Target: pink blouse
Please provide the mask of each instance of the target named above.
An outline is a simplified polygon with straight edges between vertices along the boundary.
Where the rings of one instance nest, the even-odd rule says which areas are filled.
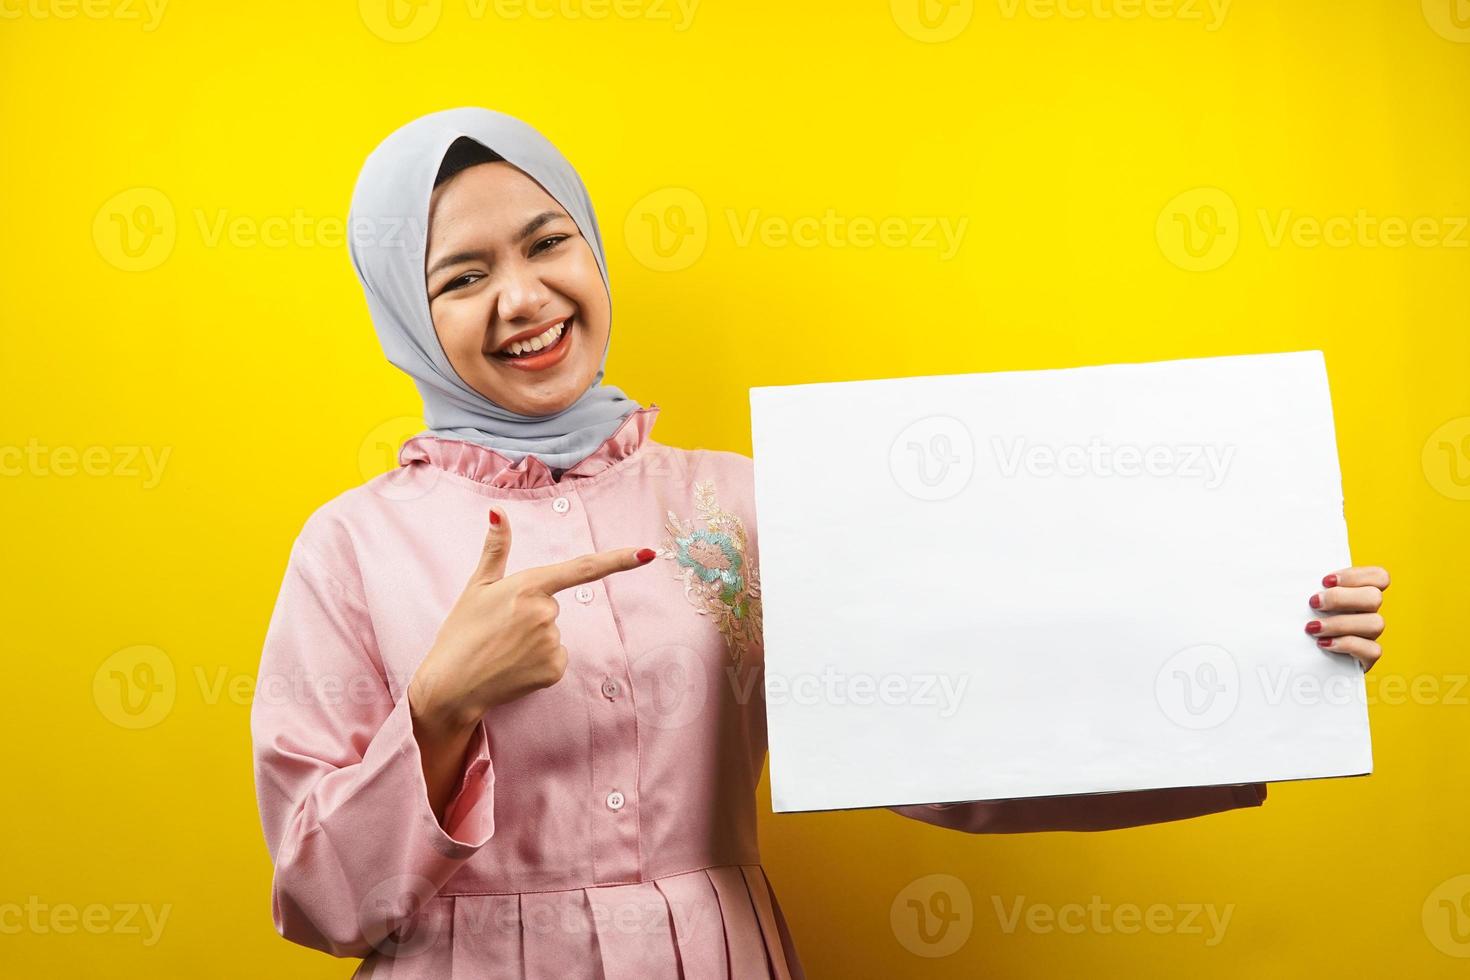
[[[358,977],[446,978],[800,978],[802,971],[775,893],[760,864],[754,799],[766,752],[758,552],[750,457],[727,451],[676,449],[648,437],[660,408],[634,411],[597,451],[557,478],[533,456],[516,462],[475,443],[418,436],[401,446],[398,467],[332,499],[309,516],[294,543],[264,643],[251,721],[258,803],[273,862],[273,922],[285,938],[341,957],[364,957]],[[655,546],[656,561],[558,594],[560,634],[571,658],[561,682],[489,712],[478,726],[442,826],[431,809],[404,690],[477,562],[492,501],[509,517],[512,537],[507,573],[613,547]],[[905,816],[970,833],[1107,829],[1260,804],[1266,788],[1253,785],[1034,800],[891,808]]]

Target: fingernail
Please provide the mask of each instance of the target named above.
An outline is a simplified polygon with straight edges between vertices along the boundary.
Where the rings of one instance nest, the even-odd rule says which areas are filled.
[[[1322,605],[1322,597],[1320,593],[1318,594],[1313,594],[1309,600],[1309,605],[1315,609],[1320,609]]]
[[[656,554],[654,550],[647,548],[642,548],[635,554],[638,561],[645,564],[653,560]]]
[[[489,518],[491,526],[498,526],[501,522],[501,518],[498,512],[492,509],[489,513]]]
[[[1322,622],[1314,620],[1306,624],[1306,631],[1310,634],[1315,634],[1321,631],[1322,627]]]
[[[1333,641],[1332,638],[1320,638],[1316,641],[1319,647],[1330,647]]]
[[[1329,574],[1324,577],[1322,581],[1324,587],[1331,588],[1338,586],[1338,576],[1334,574]]]

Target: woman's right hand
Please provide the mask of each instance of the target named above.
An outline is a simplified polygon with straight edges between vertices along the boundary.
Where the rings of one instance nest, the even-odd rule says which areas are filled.
[[[566,668],[568,655],[555,622],[560,608],[553,594],[570,587],[593,582],[615,572],[641,567],[656,557],[652,549],[623,548],[589,554],[550,565],[529,568],[507,576],[505,570],[511,542],[509,519],[493,507],[481,557],[473,575],[441,626],[435,642],[411,680],[408,693],[412,714],[443,732],[468,732],[489,709],[559,682]]]

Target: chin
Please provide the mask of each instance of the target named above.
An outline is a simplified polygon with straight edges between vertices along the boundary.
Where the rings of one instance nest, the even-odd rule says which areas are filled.
[[[532,394],[523,390],[514,398],[498,398],[488,395],[491,400],[504,407],[523,415],[541,417],[553,415],[571,406],[587,388],[587,382],[573,388],[558,388],[556,392]]]

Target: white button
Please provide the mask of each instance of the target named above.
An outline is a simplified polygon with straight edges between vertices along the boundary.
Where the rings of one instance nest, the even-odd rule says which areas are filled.
[[[577,600],[585,604],[593,602],[594,594],[593,589],[585,585],[575,589],[574,595]]]
[[[609,809],[616,811],[621,809],[625,802],[623,794],[618,791],[612,791],[607,797],[606,802]]]
[[[611,700],[616,698],[620,692],[620,686],[616,680],[612,678],[606,678],[602,684],[601,689],[604,696]]]
[[[570,502],[566,497],[558,496],[552,502],[552,507],[558,513],[566,513],[570,507]]]

